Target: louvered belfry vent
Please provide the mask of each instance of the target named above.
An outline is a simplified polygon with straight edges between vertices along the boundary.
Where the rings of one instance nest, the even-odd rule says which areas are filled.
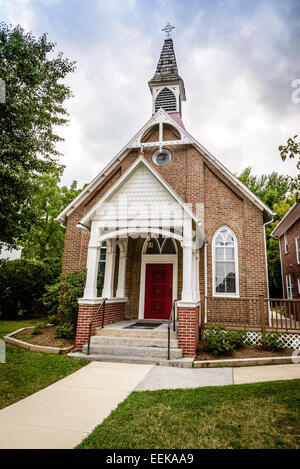
[[[169,37],[165,39],[154,76],[152,78],[148,83],[152,96],[152,114],[156,113],[160,108],[169,113],[177,113],[181,116],[181,102],[186,100],[184,85],[184,83],[178,72],[173,42],[172,38]]]
[[[173,92],[169,89],[165,87],[160,92],[157,97],[155,101],[155,113],[161,106],[165,111],[169,112],[176,111],[176,98]]]

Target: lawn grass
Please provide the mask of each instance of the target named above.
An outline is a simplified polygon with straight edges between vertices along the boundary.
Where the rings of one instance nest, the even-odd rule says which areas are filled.
[[[300,393],[300,380],[291,380],[263,383],[187,389],[134,392],[77,447],[81,449],[175,449],[222,448],[226,449],[283,448],[299,448],[300,427],[299,423]]]
[[[72,359],[66,356],[53,355],[49,355],[41,353],[33,353],[11,345],[6,345],[6,363],[0,363],[0,409],[12,404],[23,398],[40,390],[75,371],[88,363],[85,361]],[[0,339],[3,336],[20,328],[32,326],[38,320],[28,320],[26,321],[0,321]]]
[[[25,327],[29,327],[34,325],[38,322],[42,322],[41,321],[40,319],[28,319],[26,320],[14,320],[10,321],[0,320],[0,339],[5,335],[6,335],[17,330]]]

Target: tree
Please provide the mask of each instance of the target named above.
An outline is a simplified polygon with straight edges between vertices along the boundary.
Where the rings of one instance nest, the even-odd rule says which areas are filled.
[[[55,54],[55,44],[47,41],[46,34],[37,39],[31,33],[27,33],[19,26],[13,27],[0,23],[0,78],[4,81],[6,90],[6,99],[4,103],[0,103],[0,241],[16,247],[18,240],[39,221],[33,207],[29,203],[36,191],[38,182],[36,176],[59,168],[57,160],[59,154],[55,147],[57,142],[63,139],[54,132],[54,126],[66,125],[68,114],[63,105],[66,99],[70,98],[72,94],[69,87],[62,83],[67,74],[74,71],[76,64],[63,57],[61,52]]]
[[[270,292],[271,297],[282,297],[280,253],[278,240],[269,236],[275,227],[294,203],[296,196],[291,194],[291,186],[289,177],[273,172],[269,175],[264,174],[259,177],[252,174],[252,167],[247,167],[238,177],[246,186],[268,206],[270,207],[275,214],[274,219],[270,224],[266,226],[266,240],[269,282]]]
[[[50,173],[35,176],[35,183],[38,189],[31,199],[30,204],[30,209],[35,213],[37,221],[20,239],[20,243],[23,247],[22,258],[39,260],[50,264],[55,270],[58,275],[61,269],[61,261],[63,252],[65,235],[65,230],[55,219],[60,212],[83,190],[77,188],[77,182],[73,181],[70,188],[65,186],[61,187],[59,184],[63,169],[59,168],[54,170]]]
[[[42,295],[46,292],[46,286],[52,284],[55,280],[53,272],[49,266],[42,262],[33,260],[19,259],[13,260],[0,260],[0,319],[15,319],[19,317],[25,318],[45,315],[47,309],[43,304],[41,300]]]
[[[252,169],[249,165],[238,177],[249,189],[267,205],[272,209],[274,204],[279,202],[285,199],[290,190],[290,184],[288,176],[280,175],[274,171],[269,175],[264,174],[259,177],[252,174]]]
[[[295,177],[290,177],[291,190],[294,191],[300,192],[300,141],[296,140],[298,136],[296,134],[293,138],[289,138],[286,145],[283,145],[279,146],[279,150],[281,157],[281,158],[284,162],[288,156],[291,160],[295,158],[299,160],[296,163],[296,168],[297,168],[299,172],[297,176]]]

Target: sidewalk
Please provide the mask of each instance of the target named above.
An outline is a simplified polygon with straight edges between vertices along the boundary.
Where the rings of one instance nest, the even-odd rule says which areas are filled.
[[[49,449],[53,448],[62,449],[69,449],[73,448],[107,417],[114,408],[129,395],[152,367],[152,365],[142,365],[111,363],[91,362],[91,363],[69,376],[46,388],[0,411],[0,449]]]
[[[189,388],[194,388],[206,386],[214,386],[238,384],[293,379],[300,379],[300,364],[288,364],[286,365],[252,366],[236,368],[193,368],[189,369],[154,366],[137,386],[135,391],[166,389]]]
[[[277,365],[235,368],[201,368],[193,369],[148,365],[117,363],[91,362],[90,364],[56,383],[0,411],[0,448],[4,449],[31,448],[40,449],[45,448],[72,449],[109,415],[111,411],[133,391],[185,388],[194,388],[208,386],[225,385],[300,378],[300,364]]]

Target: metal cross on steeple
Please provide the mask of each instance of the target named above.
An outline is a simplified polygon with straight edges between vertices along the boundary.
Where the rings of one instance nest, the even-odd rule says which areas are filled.
[[[166,26],[164,26],[166,27],[161,30],[164,31],[165,31],[167,35],[167,38],[170,38],[171,36],[171,32],[174,28],[175,30],[175,26],[170,25],[169,21]]]

